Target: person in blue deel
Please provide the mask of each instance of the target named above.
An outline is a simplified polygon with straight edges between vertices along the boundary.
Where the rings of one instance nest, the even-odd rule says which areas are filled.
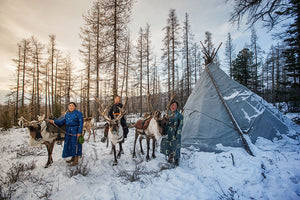
[[[167,133],[167,137],[162,139],[161,143],[161,147],[160,152],[167,156],[168,156],[168,162],[170,163],[174,163],[177,167],[179,164],[181,145],[181,134],[183,123],[183,117],[181,113],[177,110],[178,105],[178,101],[172,101],[171,104],[170,109],[172,113],[174,113],[173,117],[169,118],[169,122],[166,127],[164,131],[168,132]]]
[[[49,120],[50,123],[53,123],[59,126],[66,125],[65,136],[64,146],[62,156],[64,158],[71,157],[71,159],[65,162],[70,163],[70,166],[74,166],[78,164],[79,156],[83,155],[82,154],[82,146],[83,145],[78,142],[78,137],[81,136],[83,127],[83,115],[80,111],[76,110],[76,105],[74,102],[70,102],[68,106],[68,110],[64,116],[58,119],[53,120]]]

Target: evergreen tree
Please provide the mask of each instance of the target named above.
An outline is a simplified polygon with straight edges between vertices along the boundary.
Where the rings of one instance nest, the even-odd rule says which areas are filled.
[[[286,59],[285,64],[286,74],[289,80],[288,82],[290,89],[289,93],[290,99],[293,108],[300,107],[299,102],[300,104],[300,47],[300,33],[299,35],[300,29],[300,5],[299,0],[290,0],[290,7],[279,13],[282,15],[290,15],[294,16],[294,21],[288,26],[288,30],[285,32],[284,41],[286,48],[283,53]]]
[[[233,61],[232,65],[233,67],[232,72],[234,80],[238,81],[240,83],[245,86],[249,88],[251,83],[251,68],[253,64],[253,52],[251,52],[248,48],[244,48],[243,50],[238,53],[237,58]]]

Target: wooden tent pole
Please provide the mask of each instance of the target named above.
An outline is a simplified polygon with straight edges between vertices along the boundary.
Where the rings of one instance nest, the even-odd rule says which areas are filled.
[[[246,150],[251,156],[255,156],[254,155],[249,146],[246,140],[243,135],[243,132],[238,124],[229,108],[222,95],[218,87],[209,70],[207,66],[205,64],[205,68],[209,75],[215,87],[220,99],[225,107],[225,108],[231,119],[239,134],[242,140]]]
[[[205,63],[205,68],[209,75],[211,79],[220,98],[222,102],[225,107],[225,108],[231,119],[231,120],[236,128],[243,142],[245,148],[248,153],[252,156],[254,156],[254,155],[249,146],[246,140],[243,135],[243,132],[237,122],[233,115],[224,99],[222,94],[219,89],[215,81],[208,68],[206,64]],[[212,61],[210,62],[212,62],[216,54],[222,43],[219,46],[216,52],[211,56],[208,54],[204,46],[200,40],[200,42],[205,52],[205,55],[209,58],[206,58]]]

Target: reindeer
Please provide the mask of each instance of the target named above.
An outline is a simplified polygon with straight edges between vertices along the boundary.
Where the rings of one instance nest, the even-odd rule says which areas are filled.
[[[150,101],[150,94],[148,94],[147,97],[148,107],[151,109],[152,115],[144,120],[141,119],[136,122],[134,126],[136,128],[135,131],[135,136],[133,152],[132,158],[136,158],[136,154],[135,150],[136,146],[136,142],[139,136],[139,141],[140,145],[141,153],[144,154],[142,146],[142,139],[146,137],[147,145],[147,151],[146,160],[149,161],[150,159],[149,153],[150,147],[150,141],[152,138],[152,158],[156,158],[155,153],[155,144],[156,140],[159,140],[164,134],[163,129],[165,125],[167,125],[169,118],[173,117],[173,115],[168,116],[169,111],[171,102],[172,102],[176,95],[176,94],[172,95],[172,96],[167,106],[167,114],[165,114],[161,119],[161,112],[157,110],[157,111],[154,112],[152,105]]]
[[[85,136],[86,131],[89,132],[88,141],[89,141],[91,134],[93,132],[94,139],[94,143],[96,141],[95,138],[95,128],[94,119],[91,117],[87,117],[83,119],[83,136]],[[91,131],[92,129],[92,132]]]
[[[121,157],[121,153],[123,152],[122,144],[124,140],[123,134],[123,130],[120,124],[120,121],[121,119],[126,113],[125,107],[127,102],[127,98],[126,96],[125,102],[122,108],[119,108],[120,112],[120,114],[113,119],[109,118],[106,114],[108,108],[103,109],[103,107],[99,99],[95,97],[95,100],[98,102],[99,106],[99,110],[98,108],[99,113],[107,122],[109,126],[108,137],[109,141],[111,141],[113,153],[114,153],[114,157],[113,166],[117,165],[118,164],[117,157],[118,159]],[[117,155],[116,153],[116,147],[115,147],[118,142],[119,146],[119,151]]]
[[[38,120],[36,121],[29,121],[24,118],[23,119],[23,124],[28,130],[30,137],[28,142],[30,146],[40,146],[45,145],[47,149],[48,154],[48,158],[47,162],[44,167],[46,168],[50,166],[53,162],[52,154],[55,142],[55,141],[59,140],[58,136],[60,131],[58,130],[59,128],[45,120],[45,115],[41,116],[38,116]],[[63,132],[65,131],[61,131],[60,135],[61,139],[64,138],[65,133]]]

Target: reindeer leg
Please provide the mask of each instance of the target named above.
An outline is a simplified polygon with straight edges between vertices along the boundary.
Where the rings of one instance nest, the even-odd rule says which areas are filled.
[[[155,145],[156,139],[154,138],[152,138],[152,145],[153,149],[152,158],[156,158],[155,153]]]
[[[141,137],[139,138],[140,150],[141,154],[144,155],[144,152],[142,147],[142,143],[143,137]]]
[[[138,139],[138,133],[136,129],[135,132],[135,137],[134,144],[133,153],[132,157],[135,158],[136,158],[136,152],[135,152],[137,137]]]
[[[114,144],[112,144],[112,149],[114,153],[114,159],[113,166],[117,165],[118,163],[116,153],[116,149]]]
[[[48,168],[53,162],[52,154],[54,146],[55,141],[51,142],[53,143],[45,142],[44,144],[46,145],[48,154],[48,160],[44,167],[44,168]]]
[[[122,142],[119,142],[119,150],[117,158],[119,159],[120,158],[122,153],[124,153],[122,147]]]
[[[87,141],[89,141],[91,135],[91,131],[89,129],[87,130],[89,134]]]
[[[50,143],[48,142],[44,142],[45,145],[47,149],[48,154],[48,158],[46,163],[44,167],[45,168],[49,167],[50,163],[50,159],[51,161],[50,156]]]
[[[148,137],[146,137],[147,143],[147,150],[146,161],[149,161],[150,159],[149,155],[150,145],[150,138]]]
[[[95,130],[93,129],[94,142],[96,142],[95,137]]]

